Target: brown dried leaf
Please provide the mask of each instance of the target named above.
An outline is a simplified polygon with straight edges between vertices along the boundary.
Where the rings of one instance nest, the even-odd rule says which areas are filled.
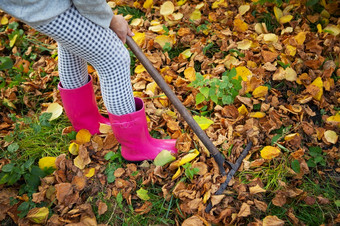
[[[255,194],[263,192],[266,192],[266,190],[262,188],[257,184],[257,185],[253,187],[249,187],[250,194]]]
[[[264,202],[260,201],[256,199],[254,199],[254,201],[256,208],[257,208],[262,211],[265,212],[266,212],[268,205]]]
[[[104,214],[107,210],[108,208],[106,203],[101,201],[98,201],[97,204],[98,210],[98,214],[99,216]]]
[[[250,215],[251,215],[250,206],[246,203],[242,203],[242,205],[238,214],[236,215],[239,217],[246,217]]]
[[[278,191],[275,196],[272,200],[272,203],[276,206],[282,207],[286,202],[287,200],[286,201],[286,196],[283,192],[279,191]]]
[[[283,221],[276,216],[266,216],[263,220],[263,226],[280,226],[284,225],[284,221]]]

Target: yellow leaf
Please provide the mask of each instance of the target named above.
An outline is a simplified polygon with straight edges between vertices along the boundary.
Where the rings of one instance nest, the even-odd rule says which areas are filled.
[[[229,53],[225,58],[225,59],[224,63],[226,68],[231,69],[232,67],[240,64],[239,60],[235,57],[230,55]]]
[[[211,195],[211,190],[209,190],[206,192],[205,193],[203,197],[203,203],[205,204],[207,202]]]
[[[279,149],[275,147],[271,146],[265,146],[261,151],[261,157],[264,159],[269,159],[269,160],[274,158],[280,155],[281,153]]]
[[[31,209],[28,213],[26,217],[28,219],[32,222],[38,224],[44,224],[46,221],[48,217],[49,213],[49,209],[47,207],[43,207],[39,208],[36,207],[36,208]]]
[[[248,113],[248,111],[245,105],[243,104],[238,108],[238,112],[243,115],[247,115]]]
[[[157,86],[156,82],[152,82],[150,83],[146,86],[146,90],[149,95],[149,92],[153,93],[151,94],[155,94],[155,93]]]
[[[197,149],[193,149],[195,150],[192,150],[186,155],[182,158],[180,160],[178,164],[178,166],[184,165],[185,164],[191,161],[196,158],[199,154],[198,150]]]
[[[79,155],[74,159],[74,160],[73,162],[75,166],[79,168],[80,169],[84,169],[86,165],[85,164],[85,163]]]
[[[132,37],[136,43],[140,46],[142,46],[144,44],[145,40],[145,33],[142,33],[136,32],[134,36]]]
[[[237,42],[237,48],[243,50],[247,50],[251,47],[252,43],[253,42],[247,39],[243,39],[242,41]]]
[[[320,101],[323,94],[323,82],[321,78],[322,77],[318,77],[310,84],[313,85],[319,88],[319,92],[314,96],[312,97],[316,100]]]
[[[297,136],[299,136],[299,133],[292,133],[294,134],[290,134],[284,137],[285,142],[286,141],[289,141],[293,139]]]
[[[189,67],[184,70],[184,74],[185,78],[189,80],[191,82],[195,80],[196,78],[196,72],[194,68],[193,67]]]
[[[51,113],[52,113],[52,115],[50,119],[48,120],[51,121],[58,118],[62,113],[63,112],[63,108],[60,104],[56,103],[53,103],[49,105],[46,111],[46,112]]]
[[[141,26],[143,24],[143,20],[139,18],[136,18],[132,20],[130,24],[132,26]]]
[[[286,48],[286,53],[292,56],[295,56],[296,52],[296,47],[289,45],[287,45]]]
[[[338,136],[335,131],[331,130],[328,130],[324,132],[324,136],[327,142],[334,144],[336,144],[338,139]]]
[[[255,88],[252,94],[253,94],[254,98],[258,98],[266,96],[268,92],[268,87],[266,86],[260,86],[256,88]]]
[[[1,20],[1,25],[7,25],[9,21],[8,20],[7,16],[3,16]]]
[[[238,8],[240,16],[244,15],[245,13],[249,11],[250,7],[250,5],[248,4],[246,5],[242,5],[238,7],[240,8]]]
[[[280,19],[283,15],[283,13],[281,9],[275,6],[274,7],[274,14],[278,22],[280,21]]]
[[[265,42],[272,43],[276,43],[278,40],[278,36],[276,34],[270,33],[269,34],[265,34],[263,35],[263,39]]]
[[[93,66],[89,65],[87,65],[87,67],[88,73],[93,74],[91,73],[95,72],[95,70]]]
[[[253,118],[261,118],[265,117],[266,114],[262,112],[251,112],[249,116]]]
[[[317,27],[318,33],[322,33],[323,32],[322,25],[321,24],[317,24]]]
[[[172,48],[173,44],[173,40],[170,36],[164,35],[160,35],[156,37],[154,41],[159,44],[163,49],[167,42],[168,43],[169,43]]]
[[[203,130],[207,129],[210,125],[214,123],[213,121],[209,119],[202,116],[196,116],[198,115],[192,117],[194,118],[194,119],[198,124],[201,128]]]
[[[111,125],[106,124],[102,123],[100,123],[99,130],[99,132],[103,134],[112,133],[112,129]],[[134,92],[134,96],[136,96],[135,93],[137,92]]]
[[[214,9],[219,8],[221,6],[225,6],[226,8],[227,4],[225,1],[226,0],[217,0],[212,4],[211,8]]]
[[[79,145],[76,143],[71,143],[68,150],[69,150],[69,152],[73,155],[78,155],[79,149]]]
[[[158,98],[160,103],[165,107],[167,107],[169,103],[167,96],[163,93],[161,93],[159,98]]]
[[[201,18],[201,14],[200,10],[196,9],[195,9],[190,16],[190,19],[194,21],[202,19]]]
[[[143,92],[134,91],[133,94],[134,97],[142,97],[143,93]]]
[[[40,159],[38,163],[40,169],[42,170],[52,168],[56,169],[56,165],[55,163],[56,157],[44,157]]]
[[[150,9],[153,5],[153,0],[146,0],[143,5],[144,8],[146,9]]]
[[[291,15],[284,15],[286,16],[282,16],[279,21],[281,23],[279,24],[284,24],[290,22],[293,18],[293,16]]]
[[[89,178],[93,177],[95,173],[95,168],[90,168],[85,170],[87,171],[85,174],[86,177]]]
[[[306,38],[306,32],[300,32],[294,37],[298,45],[302,45],[304,42]]]
[[[178,2],[177,0],[177,5],[180,6],[185,4],[187,0],[179,0]]]
[[[181,55],[183,55],[186,59],[191,57],[192,53],[191,54],[190,48],[186,50],[181,53]]]
[[[18,36],[17,33],[10,41],[10,47],[13,47],[15,43]]]
[[[137,65],[134,71],[136,74],[139,74],[145,71],[146,71],[146,70],[142,64],[138,65]]]
[[[237,18],[237,19],[234,20],[234,29],[239,32],[244,32],[248,30],[248,24],[243,21],[242,20]]]
[[[335,25],[331,24],[329,24],[322,30],[325,32],[327,32],[335,36],[339,35],[340,33],[340,28]]]
[[[240,75],[243,81],[248,81],[250,78],[252,74],[252,73],[249,69],[244,66],[238,66],[237,68],[236,66],[236,71],[237,73],[235,77],[233,78],[238,78]]]
[[[159,24],[158,25],[150,26],[149,29],[151,31],[156,32],[161,34],[165,32],[164,28],[163,30],[163,25]]]
[[[91,133],[86,129],[82,129],[80,130],[79,130],[76,136],[76,141],[81,144],[83,144],[89,142],[90,142],[91,137]]]
[[[171,1],[167,1],[163,3],[160,8],[160,14],[164,16],[166,16],[172,14],[174,11],[174,6],[172,2]]]
[[[181,169],[179,166],[176,172],[172,177],[172,180],[174,180],[178,178],[181,174]]]
[[[285,70],[285,79],[288,81],[296,81],[297,79],[297,74],[293,68],[289,67],[288,66]]]
[[[340,123],[340,114],[339,113],[333,116],[328,117],[326,120],[327,122],[336,123]]]

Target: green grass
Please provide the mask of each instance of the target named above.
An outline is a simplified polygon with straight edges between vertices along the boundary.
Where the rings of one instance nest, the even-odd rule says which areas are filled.
[[[166,201],[163,197],[161,189],[161,186],[153,185],[147,188],[150,199],[148,201],[152,203],[151,209],[148,213],[144,214],[138,214],[133,210],[137,208],[137,204],[144,204],[145,201],[139,200],[132,200],[132,205],[128,205],[125,201],[118,198],[111,197],[109,200],[105,200],[104,197],[105,196],[104,192],[100,192],[96,197],[90,197],[88,200],[94,208],[94,212],[96,216],[98,223],[101,223],[111,225],[175,225],[175,210],[176,204],[178,200],[173,197],[171,197],[170,201]],[[96,204],[98,200],[105,202],[108,208],[108,209],[103,215],[99,216],[98,213],[98,208]]]
[[[62,130],[66,127],[71,125],[69,121],[65,115],[62,115],[57,119],[50,122],[50,126],[45,126],[40,123],[38,118],[39,116],[38,114],[32,118],[27,118],[21,124],[16,131],[4,138],[11,140],[19,145],[19,149],[14,153],[15,159],[24,161],[30,158],[40,158],[46,156],[57,156],[63,153],[67,152],[70,141],[72,137],[67,136],[62,134]],[[41,130],[37,132],[36,126],[40,126]]]
[[[264,184],[264,189],[268,190],[273,191],[279,190],[282,187],[279,185],[279,181],[281,181],[285,182],[289,179],[287,179],[288,175],[288,166],[289,162],[287,158],[282,158],[277,160],[275,159],[271,160],[271,162],[267,163],[265,163],[261,166],[257,168],[252,168],[248,170],[244,170],[238,173],[237,177],[244,183],[246,184],[250,182],[251,180],[256,178],[260,178]],[[252,179],[247,179],[250,177]]]
[[[122,14],[123,16],[130,15],[133,17],[129,20],[131,21],[136,18],[143,18],[145,17],[145,13],[142,11],[136,8],[127,6],[118,6],[114,9],[117,9],[118,13],[118,14]]]

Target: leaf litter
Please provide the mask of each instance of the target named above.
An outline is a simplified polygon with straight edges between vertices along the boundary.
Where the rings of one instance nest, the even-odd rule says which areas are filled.
[[[234,163],[249,139],[254,145],[236,175],[222,195],[213,195],[226,178],[221,176],[217,165],[205,148],[137,60],[132,79],[135,94],[144,99],[149,128],[163,138],[167,136],[177,140],[178,154],[172,155],[164,151],[155,163],[122,163],[113,173],[114,179],[111,184],[105,171],[108,161],[105,157],[108,152],[118,153],[119,145],[110,129],[101,124],[101,136],[92,136],[85,130],[80,130],[69,148],[70,154],[62,154],[55,159],[54,164],[49,160],[41,165],[56,167],[54,173],[43,178],[37,192],[32,195],[34,203],[47,203],[53,215],[47,219],[46,207],[32,208],[24,219],[16,217],[18,205],[10,207],[8,197],[18,197],[17,190],[2,185],[0,218],[4,219],[7,213],[17,224],[98,224],[93,208],[87,201],[88,197],[96,196],[102,187],[107,198],[120,197],[139,214],[148,214],[154,204],[149,201],[148,189],[154,185],[160,186],[165,200],[170,201],[171,196],[178,200],[175,220],[177,224],[188,225],[233,224],[267,225],[304,224],[296,209],[287,206],[290,202],[303,203],[311,206],[316,203],[322,207],[335,201],[320,195],[315,195],[301,185],[303,177],[311,175],[312,170],[322,177],[330,175],[339,181],[339,114],[340,91],[339,46],[339,15],[331,1],[322,1],[323,12],[315,13],[301,1],[290,1],[281,5],[268,3],[262,5],[252,1],[242,4],[238,1],[209,0],[203,2],[187,1],[117,1],[112,7],[127,6],[139,9],[145,13],[145,17],[131,20],[135,40],[187,108],[191,110],[202,128],[229,161]],[[1,89],[1,96],[5,109],[1,114],[1,135],[13,130],[12,121],[6,114],[17,113],[19,89],[25,90],[28,96],[23,99],[24,106],[35,111],[37,105],[36,98],[40,97],[47,102],[40,104],[57,117],[62,113],[60,96],[55,88],[46,89],[57,75],[55,58],[41,54],[33,64],[31,73],[20,86],[9,86]],[[236,68],[236,78],[240,77],[242,86],[232,105],[216,105],[212,100],[204,99],[202,103],[196,104],[197,96],[203,91],[198,87],[194,88],[188,85],[197,79],[197,73],[208,79],[221,78],[224,72]],[[12,51],[10,55],[15,68],[23,68],[23,73],[29,73],[28,61],[15,55],[19,49],[18,36],[8,40]],[[95,90],[102,114],[106,114],[100,94],[97,72],[89,65],[89,71],[94,79]],[[109,210],[104,199],[95,203],[99,217]],[[340,223],[340,215],[330,213],[324,221],[329,224]],[[277,214],[268,207],[273,205],[287,210],[287,217]],[[271,29],[272,23],[260,18],[267,13],[277,22],[275,29]],[[5,26],[13,19],[1,12],[1,24]],[[49,43],[51,50],[57,46],[50,38],[37,36],[45,43]],[[8,85],[12,80],[3,70],[0,75]],[[207,214],[204,210],[209,200],[214,207]],[[281,177],[270,179],[276,172],[286,174]],[[27,34],[34,33],[33,29],[24,27]],[[310,147],[319,147],[321,152],[313,152]],[[21,203],[27,199],[25,195],[20,195]],[[65,128],[65,134],[71,133],[72,128]],[[327,166],[321,166],[322,160],[327,162]],[[1,37],[12,31],[6,30]],[[3,162],[0,168],[9,163]],[[312,160],[318,167],[311,165]]]

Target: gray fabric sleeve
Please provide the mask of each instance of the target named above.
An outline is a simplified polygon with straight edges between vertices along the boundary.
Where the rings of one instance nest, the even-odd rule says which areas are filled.
[[[110,24],[113,14],[112,10],[105,0],[72,0],[73,3],[81,15],[82,15],[96,24],[97,24],[105,28],[108,28]]]

